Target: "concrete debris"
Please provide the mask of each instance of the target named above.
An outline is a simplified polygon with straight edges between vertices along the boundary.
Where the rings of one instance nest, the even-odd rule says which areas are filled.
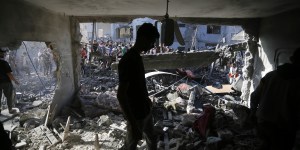
[[[109,116],[105,115],[103,115],[101,116],[100,117],[98,121],[97,120],[98,126],[109,126],[113,123],[111,119],[110,120]]]
[[[27,145],[27,143],[22,141],[22,142],[16,144],[15,147],[16,148],[21,149],[19,148],[23,147]]]
[[[193,79],[178,75],[174,72],[153,74],[146,79],[149,92],[153,101],[153,107],[154,129],[158,137],[158,142],[157,146],[159,150],[201,150],[207,149],[211,150],[224,149],[254,149],[259,146],[254,130],[248,126],[249,109],[240,102],[239,96],[235,93],[212,92],[206,88],[214,83],[219,82],[226,88],[222,71],[214,70],[210,78],[204,75],[210,70],[206,68],[198,69],[188,68],[194,75]],[[86,73],[81,80],[81,88],[79,94],[85,116],[73,112],[77,110],[69,111],[68,115],[60,116],[56,116],[50,125],[47,122],[49,113],[47,109],[51,102],[54,92],[53,84],[50,84],[48,88],[40,88],[40,91],[27,88],[28,92],[23,91],[17,94],[18,102],[16,105],[20,110],[20,115],[13,118],[6,122],[7,130],[14,126],[16,126],[12,132],[12,137],[15,147],[21,150],[33,150],[37,149],[42,150],[47,149],[54,150],[109,149],[114,150],[122,148],[126,134],[126,123],[116,97],[116,93],[118,81],[118,77],[115,71],[93,67],[86,69]],[[213,106],[216,110],[212,123],[209,127],[206,138],[200,138],[199,134],[193,129],[193,124],[203,112],[203,105],[208,104]],[[146,141],[140,141],[138,145],[139,150],[146,150]]]
[[[164,103],[164,107],[167,109],[172,108],[174,110],[178,109],[177,110],[179,109],[177,108],[181,109],[185,109],[185,107],[187,104],[186,100],[182,99],[184,98],[178,97],[177,98],[169,101],[165,101]]]

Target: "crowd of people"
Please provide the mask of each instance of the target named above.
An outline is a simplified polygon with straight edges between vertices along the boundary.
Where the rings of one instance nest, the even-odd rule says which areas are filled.
[[[81,59],[81,63],[83,74],[87,63],[95,63],[99,64],[101,68],[108,69],[109,69],[112,62],[117,60],[124,55],[127,51],[129,49],[133,46],[130,42],[115,42],[111,40],[105,41],[100,41],[94,40],[94,41],[89,43],[89,44],[86,43],[82,44],[82,47],[80,51]]]
[[[132,47],[134,43],[130,42],[118,42],[110,40],[105,41],[99,40],[101,41],[93,40],[93,42],[87,43],[83,43],[80,51],[81,59],[82,72],[84,73],[86,64],[91,63],[97,63],[101,66],[100,67],[105,69],[109,69],[111,64],[115,61],[119,61],[120,60],[122,56],[124,56],[127,51]],[[154,55],[160,53],[164,53],[173,51],[173,49],[168,46],[157,46],[153,45],[155,46],[148,51],[143,53],[143,54]]]

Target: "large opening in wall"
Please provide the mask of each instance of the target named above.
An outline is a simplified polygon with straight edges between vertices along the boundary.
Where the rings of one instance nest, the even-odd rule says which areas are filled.
[[[210,25],[197,24],[179,23],[179,29],[182,34],[186,44],[181,46],[175,38],[173,44],[161,50],[151,49],[150,52],[142,55],[145,59],[148,55],[154,62],[149,62],[158,66],[162,66],[167,61],[172,62],[168,65],[175,63],[185,63],[183,59],[187,57],[192,59],[197,63],[189,62],[188,67],[182,67],[154,70],[147,70],[145,75],[148,93],[154,105],[153,109],[154,123],[158,125],[161,121],[164,125],[170,125],[168,130],[172,131],[174,129],[172,125],[173,121],[177,121],[177,123],[182,123],[181,120],[176,120],[173,118],[184,117],[183,113],[192,114],[198,114],[203,111],[203,105],[208,103],[225,110],[228,109],[225,103],[229,98],[231,102],[240,102],[240,92],[232,90],[229,82],[234,80],[229,78],[229,73],[233,64],[237,65],[237,69],[233,68],[231,74],[233,78],[241,77],[244,58],[244,30],[239,26],[232,26],[220,25],[216,28],[211,28],[211,31],[207,31]],[[135,34],[139,27],[145,22],[149,22],[154,24],[155,20],[147,18],[140,18],[130,23],[80,23],[82,38],[81,42],[82,46],[81,58],[82,63],[80,84],[81,83],[80,95],[85,117],[93,118],[100,124],[105,126],[104,118],[112,118],[111,128],[124,131],[124,122],[117,97],[116,97],[118,86],[118,76],[117,71],[110,67],[109,63],[116,62],[120,59],[122,59],[124,46],[128,50],[134,44],[136,36]],[[208,60],[209,56],[196,55],[203,52],[215,52],[221,50],[220,57],[215,60]],[[167,55],[182,55],[181,59],[171,59],[176,57],[170,57],[165,60],[159,60],[154,58]],[[101,134],[104,129],[100,125],[98,130]],[[160,140],[164,140],[164,135],[158,134]],[[204,65],[198,65],[203,61],[209,61]],[[120,138],[114,139],[113,143],[118,143]],[[133,31],[129,33],[124,27]],[[88,127],[84,126],[84,132]],[[172,134],[170,138],[176,138]],[[103,141],[103,145],[109,144]],[[117,144],[116,148],[122,146]],[[189,53],[194,56],[188,56]],[[158,28],[160,32],[160,26]]]
[[[13,98],[14,106],[20,110],[17,111],[23,112],[38,106],[47,107],[52,100],[54,95],[54,92],[57,86],[56,74],[58,63],[56,56],[57,56],[53,48],[54,43],[48,42],[26,41],[22,41],[18,48],[11,49],[7,48],[6,56],[5,59],[9,64],[12,70],[13,75],[19,83],[20,85],[14,84]],[[2,95],[2,110],[7,108],[6,102],[6,97]]]
[[[129,48],[134,44],[136,36],[136,32],[142,23],[146,22],[154,24],[157,20],[149,18],[137,18],[132,21],[127,23],[104,23],[100,22],[80,23],[80,28],[82,36],[82,47],[86,47],[88,61],[91,61],[92,54],[100,55],[117,57],[121,57],[124,52],[122,52],[123,47]],[[150,54],[165,53],[177,51],[187,51],[191,50],[198,51],[216,49],[216,46],[223,46],[236,44],[245,41],[245,33],[241,26],[227,25],[196,24],[191,24],[178,21],[178,30],[181,34],[185,43],[184,45],[180,44],[176,36],[174,36],[174,42],[169,46],[164,46],[164,44],[160,42],[157,46],[159,47],[149,51]],[[161,32],[161,24],[159,21],[157,24],[158,31]],[[103,63],[102,66],[105,67],[110,66]]]
[[[159,44],[159,48],[154,48],[144,55],[145,56],[149,55],[172,54],[176,55],[177,52],[192,53],[194,52],[213,51],[221,50],[220,58],[215,61],[207,60],[208,57],[200,57],[195,59],[196,63],[192,62],[188,67],[179,67],[177,68],[173,67],[165,69],[161,69],[160,71],[169,71],[173,73],[188,74],[185,72],[191,72],[198,82],[205,85],[211,85],[215,83],[228,84],[234,83],[229,76],[230,69],[233,64],[237,67],[236,72],[240,78],[242,75],[242,68],[244,64],[244,54],[245,48],[243,44],[246,40],[245,37],[245,33],[242,27],[237,25],[223,25],[201,24],[191,24],[182,22],[178,22],[178,26],[185,42],[182,46],[175,36],[173,45],[167,46]],[[116,65],[129,48],[135,44],[136,32],[142,24],[146,22],[154,25],[157,20],[149,18],[137,18],[127,23],[104,23],[100,22],[80,23],[80,28],[82,36],[81,43],[82,43],[81,56],[81,78],[81,90],[85,95],[89,92],[104,92],[115,87],[116,82],[110,82],[101,85],[95,82],[99,76],[108,76],[111,80],[119,78],[114,72],[108,72],[117,69]],[[215,70],[219,70],[223,77],[213,77],[211,73]],[[198,65],[197,61],[208,61],[205,66]],[[157,25],[158,30],[161,34],[161,24],[159,21]],[[184,60],[180,60],[172,63],[185,64]],[[157,69],[153,68],[145,71],[150,72]],[[166,60],[161,60],[157,62],[164,62]],[[167,58],[171,61],[173,59]],[[157,65],[164,65],[163,63]],[[235,47],[241,47],[238,49]],[[155,89],[153,86],[151,89]],[[202,70],[198,68],[203,68]],[[154,80],[159,81],[159,79]]]
[[[135,44],[136,32],[144,22],[155,24],[158,20],[147,18],[137,18],[127,23],[104,23],[100,22],[80,23],[80,28],[82,36],[81,42],[82,46],[81,51],[81,77],[92,76],[100,70],[112,70],[116,69],[116,65],[129,48]],[[199,52],[209,50],[213,51],[219,49],[222,51],[222,55],[217,65],[228,73],[229,71],[230,65],[234,63],[240,68],[239,71],[241,71],[243,64],[244,47],[239,50],[234,47],[244,42],[245,42],[245,33],[242,27],[237,25],[223,25],[201,24],[191,24],[178,21],[178,25],[179,31],[182,35],[185,44],[182,46],[175,36],[173,44],[166,46],[159,41],[158,47],[155,47],[149,51],[146,55],[175,54],[179,51],[182,52]],[[158,30],[161,34],[161,24],[159,21],[157,25]],[[210,57],[201,58],[201,61],[205,61]],[[199,66],[192,65],[188,67],[193,67],[198,68]],[[230,79],[226,78],[225,82]],[[175,69],[173,67],[167,69]]]

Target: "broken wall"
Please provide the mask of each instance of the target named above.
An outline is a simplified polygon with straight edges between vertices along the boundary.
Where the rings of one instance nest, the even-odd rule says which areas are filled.
[[[55,93],[53,101],[58,102],[63,102],[70,99],[70,98],[74,93],[75,89],[78,85],[78,77],[76,69],[79,66],[76,66],[78,59],[74,54],[76,54],[77,50],[76,44],[73,42],[78,43],[75,38],[71,38],[71,28],[74,28],[74,21],[68,16],[62,14],[58,14],[50,12],[44,8],[40,8],[22,1],[18,0],[8,0],[6,1],[1,1],[0,4],[2,6],[0,10],[1,17],[0,18],[0,47],[15,47],[23,41],[37,41],[52,42],[54,47],[54,51],[58,53],[60,59],[58,60],[59,66],[57,74],[58,87]]]

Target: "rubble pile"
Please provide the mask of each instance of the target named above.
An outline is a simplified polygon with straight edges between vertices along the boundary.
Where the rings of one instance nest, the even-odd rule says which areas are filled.
[[[235,149],[240,150],[248,150],[256,148],[258,143],[256,136],[248,117],[249,109],[242,105],[237,95],[233,93],[221,94],[216,94],[205,88],[205,86],[198,81],[184,76],[173,74],[165,74],[163,73],[156,76],[151,76],[147,78],[147,82],[150,98],[153,102],[153,115],[155,126],[155,131],[158,137],[158,149],[162,149],[175,150],[179,149],[186,150],[231,150]],[[123,116],[116,97],[118,82],[118,78],[117,73],[111,70],[92,68],[91,73],[82,77],[81,82],[80,98],[85,116],[73,114],[56,117],[52,123],[52,127],[48,127],[44,126],[44,118],[47,113],[47,108],[50,103],[48,94],[37,96],[37,92],[31,92],[36,94],[34,101],[30,100],[28,102],[39,104],[38,106],[28,109],[29,104],[26,103],[27,109],[22,109],[20,115],[11,120],[9,124],[10,128],[14,128],[12,131],[12,138],[14,143],[18,143],[18,149],[34,150],[37,149],[69,150],[94,149],[108,149],[115,150],[119,148],[123,145],[126,132],[126,122]],[[198,72],[192,72],[199,77],[194,79],[202,79],[207,75],[207,84],[218,82],[223,83],[224,77],[221,71],[213,71],[210,79],[208,76],[210,71],[206,69]],[[138,150],[146,149],[146,142],[142,140],[138,145]],[[53,92],[49,88],[41,93]],[[41,101],[40,104],[35,101]]]

